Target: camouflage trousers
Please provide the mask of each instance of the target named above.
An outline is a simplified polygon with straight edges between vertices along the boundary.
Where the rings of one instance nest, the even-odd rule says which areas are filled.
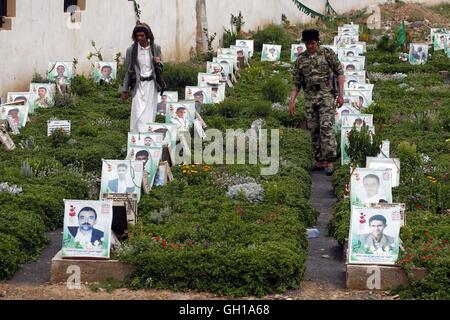
[[[335,97],[331,92],[323,91],[316,92],[305,92],[305,100],[306,122],[307,128],[311,135],[315,159],[321,161],[334,161],[337,155],[337,144],[335,132]]]

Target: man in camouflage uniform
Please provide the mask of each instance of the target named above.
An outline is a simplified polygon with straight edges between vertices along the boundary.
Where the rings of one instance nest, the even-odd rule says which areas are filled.
[[[307,116],[307,127],[311,134],[314,149],[316,164],[316,168],[325,168],[327,175],[333,174],[333,163],[337,154],[337,145],[334,127],[335,117],[335,110],[336,104],[340,107],[344,102],[343,95],[344,79],[345,81],[343,68],[336,55],[331,49],[319,46],[319,31],[312,29],[307,29],[302,32],[302,40],[306,45],[307,50],[300,54],[297,59],[293,73],[293,85],[290,100],[290,114],[295,115],[295,100],[302,86],[305,94],[305,109]],[[333,74],[338,76],[339,87],[337,101],[333,90]]]

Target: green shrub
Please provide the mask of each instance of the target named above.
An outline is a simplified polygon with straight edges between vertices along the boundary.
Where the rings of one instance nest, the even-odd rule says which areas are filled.
[[[26,258],[25,252],[21,250],[21,246],[19,240],[12,236],[8,234],[4,234],[0,232],[0,279],[5,279],[9,278],[13,276],[17,270],[20,264],[24,262]]]
[[[168,91],[178,91],[180,100],[185,94],[185,86],[196,86],[198,81],[198,72],[205,72],[205,68],[200,65],[194,65],[190,63],[175,64],[167,63],[164,66],[164,79],[168,86]]]
[[[365,167],[366,157],[374,157],[378,155],[380,151],[381,140],[379,135],[372,134],[369,129],[368,125],[364,124],[362,128],[358,130],[355,124],[349,134],[349,144],[345,148],[348,155],[353,166],[358,167]]]
[[[284,104],[287,99],[289,95],[289,91],[290,89],[288,81],[282,77],[276,76],[272,76],[267,79],[263,85],[262,88],[264,96],[267,100],[274,102],[279,102]]]
[[[291,40],[289,36],[285,31],[285,29],[281,26],[275,25],[271,25],[263,29],[259,29],[253,34],[254,46],[255,51],[262,51],[263,44],[273,44],[282,45],[282,47],[286,48],[291,46]]]
[[[83,75],[77,75],[72,79],[71,84],[71,88],[72,92],[81,97],[89,96],[94,94],[95,90],[95,86],[96,86],[92,80],[87,78]]]

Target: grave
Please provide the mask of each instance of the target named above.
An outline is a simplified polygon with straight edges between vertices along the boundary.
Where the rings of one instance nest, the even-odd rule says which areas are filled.
[[[74,259],[62,258],[60,250],[52,259],[51,268],[51,277],[50,282],[54,284],[67,282],[68,278],[74,275],[74,273],[78,266],[80,271],[80,283],[86,283],[103,282],[112,279],[119,281],[124,281],[134,272],[134,268],[132,265],[115,260],[83,259]]]

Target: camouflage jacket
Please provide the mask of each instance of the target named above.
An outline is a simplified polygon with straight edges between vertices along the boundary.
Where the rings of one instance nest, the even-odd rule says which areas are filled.
[[[293,88],[299,89],[303,86],[302,82],[308,86],[323,83],[328,81],[331,87],[331,81],[333,74],[337,76],[344,75],[344,70],[337,56],[332,49],[324,47],[319,47],[319,48],[315,55],[311,55],[306,51],[300,54],[296,62],[293,72]]]

